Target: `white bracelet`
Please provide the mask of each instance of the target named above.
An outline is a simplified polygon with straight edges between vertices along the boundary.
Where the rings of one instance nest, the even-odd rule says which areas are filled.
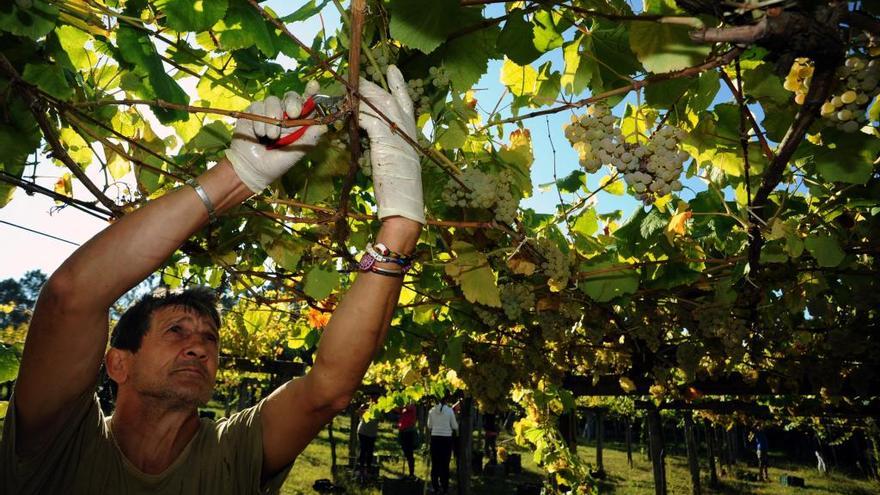
[[[196,179],[197,178],[191,178],[185,183],[192,187],[195,191],[207,210],[209,221],[209,223],[214,223],[217,219],[214,206],[210,198],[206,192]]]

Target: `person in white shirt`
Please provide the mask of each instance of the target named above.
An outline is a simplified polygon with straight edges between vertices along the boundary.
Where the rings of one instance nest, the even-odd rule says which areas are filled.
[[[458,425],[452,408],[446,404],[448,398],[438,400],[438,404],[431,408],[428,415],[428,427],[431,433],[431,482],[434,493],[447,494],[449,487],[449,467],[453,446],[453,433],[458,433]]]

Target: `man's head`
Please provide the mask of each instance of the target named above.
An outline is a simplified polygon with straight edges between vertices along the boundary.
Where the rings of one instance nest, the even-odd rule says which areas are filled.
[[[142,397],[157,400],[169,407],[180,408],[194,408],[207,402],[211,396],[216,375],[219,352],[219,329],[220,321],[216,295],[208,288],[196,288],[178,292],[168,292],[144,296],[123,314],[111,335],[111,347],[106,356],[107,373],[118,386],[119,396],[131,392]]]

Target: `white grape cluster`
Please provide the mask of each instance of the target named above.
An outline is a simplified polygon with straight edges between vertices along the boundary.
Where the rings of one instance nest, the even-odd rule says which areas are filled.
[[[838,69],[837,76],[841,83],[841,87],[834,96],[825,102],[821,108],[821,115],[829,122],[845,132],[856,132],[868,122],[866,108],[880,93],[880,59],[867,59],[858,55],[847,57],[843,66]],[[795,93],[795,102],[801,106],[804,102],[813,76],[814,68],[812,62],[805,58],[798,58],[792,65],[783,85],[785,89]]]
[[[474,307],[474,311],[476,315],[479,319],[481,321],[489,327],[493,329],[497,327],[499,323],[499,319],[498,315],[494,312],[475,305]]]
[[[496,175],[492,175],[475,168],[467,168],[458,178],[471,191],[468,191],[457,182],[451,179],[446,183],[442,195],[443,199],[447,204],[464,208],[493,209],[497,221],[505,223],[513,223],[518,207],[518,201],[511,193],[510,186],[514,180],[510,171],[503,171]]]
[[[843,87],[839,93],[824,103],[821,109],[822,116],[838,126],[837,127],[846,132],[856,132],[868,122],[866,111],[869,103],[880,94],[880,60],[875,59],[869,61],[861,57],[855,56],[848,58],[845,63],[839,70],[838,75],[842,81]]]
[[[377,83],[382,80],[387,72],[388,65],[390,64],[386,50],[381,48],[377,49],[373,53],[377,53],[375,57],[376,64],[378,67],[375,66],[367,60],[364,60],[365,70],[372,81]]]
[[[536,247],[543,259],[540,264],[540,268],[543,273],[548,276],[552,284],[561,288],[567,286],[571,273],[571,264],[567,255],[560,250],[556,243],[551,240],[546,238],[537,240]]]
[[[685,136],[683,131],[674,127],[664,126],[657,130],[653,136],[645,142],[630,143],[626,141],[607,105],[600,103],[590,108],[589,112],[579,118],[573,117],[572,122],[565,127],[565,135],[579,154],[581,166],[589,173],[596,172],[604,163],[614,167],[624,178],[626,182],[636,192],[636,197],[646,204],[652,204],[656,198],[682,190],[682,185],[679,179],[683,169],[683,165],[690,155],[679,149],[679,143]]]
[[[370,177],[372,174],[372,168],[371,161],[369,153],[363,153],[358,159],[358,164],[361,171],[365,176]]]
[[[427,80],[419,79],[412,79],[407,82],[409,95],[413,101],[417,116],[418,115],[430,112],[431,102],[426,92],[430,84],[440,90],[442,90],[449,86],[449,77],[443,67],[429,67],[429,76]]]
[[[524,313],[530,312],[535,307],[535,295],[533,290],[527,285],[520,283],[514,283],[512,284],[505,284],[501,289],[501,297],[503,310],[508,319],[513,322],[519,322]]]

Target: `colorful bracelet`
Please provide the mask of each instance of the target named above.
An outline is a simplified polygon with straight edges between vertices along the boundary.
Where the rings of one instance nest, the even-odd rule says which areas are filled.
[[[362,256],[361,261],[362,266],[361,270],[365,271],[376,262],[383,263],[392,263],[401,267],[403,273],[406,273],[412,267],[413,261],[412,257],[391,258],[377,252],[372,244],[367,244],[365,252]]]
[[[383,257],[378,258],[373,256],[368,250],[361,257],[357,267],[359,271],[371,271],[375,273],[380,273],[377,269],[384,272],[399,274],[395,276],[402,276],[407,273],[412,266],[412,264],[409,260],[406,265],[400,266],[400,270],[390,270],[375,266],[376,263],[391,262]],[[397,264],[399,263],[395,262],[393,263]]]
[[[373,273],[379,274],[385,276],[399,278],[403,278],[405,273],[402,271],[390,270],[375,266],[373,266],[368,270]]]
[[[391,250],[381,243],[377,243],[375,244],[368,244],[368,247],[371,246],[381,255],[385,257],[401,260],[408,260],[412,258],[412,256],[407,256],[400,253],[395,252]]]

